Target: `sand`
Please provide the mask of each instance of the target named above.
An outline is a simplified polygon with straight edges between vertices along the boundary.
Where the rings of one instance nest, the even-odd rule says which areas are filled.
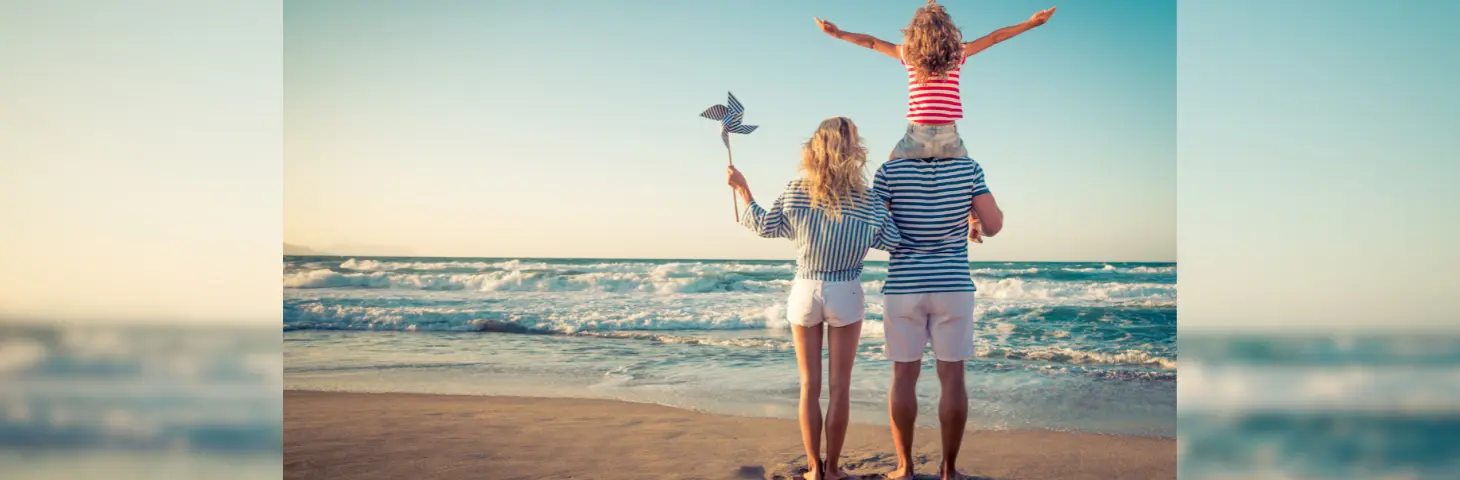
[[[790,420],[713,415],[661,406],[602,400],[400,394],[380,394],[287,391],[284,395],[284,471],[287,479],[726,479],[788,478],[805,468],[797,423]],[[1176,441],[1170,439],[1040,431],[971,431],[967,432],[958,464],[964,473],[978,479],[1176,479]],[[895,467],[889,430],[886,426],[853,424],[849,431],[843,461],[848,472],[875,480]],[[919,429],[914,447],[919,478],[936,478],[939,446],[936,429]]]

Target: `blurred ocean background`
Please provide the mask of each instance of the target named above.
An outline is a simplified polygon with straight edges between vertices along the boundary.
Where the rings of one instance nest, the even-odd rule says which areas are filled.
[[[1198,332],[1182,334],[1182,377],[1179,389],[1179,470],[1182,479],[1453,479],[1460,475],[1460,333],[1428,333],[1219,334]]]
[[[794,418],[799,382],[784,306],[795,268],[792,262],[685,260],[285,257],[283,269],[285,385],[291,389],[533,395],[623,399],[722,413]],[[969,362],[970,426],[993,429],[1051,429],[1170,437],[1176,434],[1176,266],[1168,263],[970,263],[978,288],[976,358]],[[852,385],[853,417],[861,422],[886,423],[885,400],[892,367],[883,354],[880,286],[886,277],[886,262],[870,262],[863,276],[869,307]],[[937,382],[921,382],[922,407],[931,413],[936,406]],[[927,413],[919,420],[932,425],[937,416]]]
[[[0,479],[56,478],[99,479],[124,478],[278,478],[281,473],[282,421],[282,372],[278,330],[255,327],[223,326],[0,323]]]

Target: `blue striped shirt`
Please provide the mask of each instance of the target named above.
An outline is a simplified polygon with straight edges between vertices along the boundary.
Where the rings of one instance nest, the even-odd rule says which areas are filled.
[[[892,221],[884,204],[869,193],[853,195],[841,208],[841,218],[834,219],[822,209],[814,208],[803,178],[791,182],[769,210],[762,209],[754,200],[748,203],[741,215],[741,223],[764,238],[788,238],[795,242],[797,250],[796,278],[829,281],[844,281],[859,280],[867,251],[872,248],[888,251],[897,247],[900,237],[897,227]]]
[[[901,294],[976,291],[968,266],[969,218],[973,197],[989,193],[982,169],[976,161],[966,157],[937,159],[893,159],[883,164],[875,174],[873,188],[874,195],[891,204],[891,213],[901,234],[901,241],[890,257],[888,276],[883,288],[883,294]]]

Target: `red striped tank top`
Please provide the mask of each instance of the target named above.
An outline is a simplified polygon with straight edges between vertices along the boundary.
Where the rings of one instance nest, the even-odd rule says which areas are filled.
[[[909,98],[907,118],[911,123],[948,123],[962,118],[962,110],[959,79],[963,63],[967,63],[965,56],[958,69],[947,73],[946,78],[934,79],[924,83],[917,83],[914,67],[904,63],[908,74],[909,90]]]

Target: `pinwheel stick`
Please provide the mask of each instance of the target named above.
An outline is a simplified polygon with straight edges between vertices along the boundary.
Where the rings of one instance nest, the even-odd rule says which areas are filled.
[[[735,220],[738,224],[740,222],[738,200],[738,196],[732,187],[732,207],[734,207]],[[727,157],[729,166],[733,167],[733,155],[728,144],[727,145]]]

